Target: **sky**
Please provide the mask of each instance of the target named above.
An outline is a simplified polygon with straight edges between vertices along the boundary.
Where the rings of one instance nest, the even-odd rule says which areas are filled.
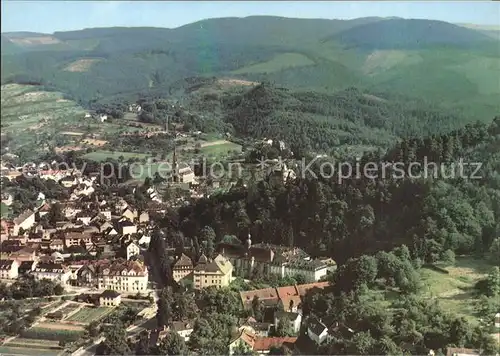
[[[500,2],[484,1],[470,1],[466,2],[450,1],[409,1],[405,2],[393,1],[353,1],[349,2],[331,1],[304,1],[300,2],[282,1],[162,1],[155,2],[143,1],[43,1],[1,0],[1,32],[24,31],[48,33],[96,27],[129,26],[133,27],[140,26],[173,28],[207,18],[230,17],[243,17],[255,15],[267,15],[304,18],[348,19],[371,16],[412,18],[440,20],[455,23],[465,23],[500,26]]]

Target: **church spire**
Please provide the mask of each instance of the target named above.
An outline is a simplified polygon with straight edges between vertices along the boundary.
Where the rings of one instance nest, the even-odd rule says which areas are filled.
[[[176,149],[176,133],[174,129],[174,144],[173,157],[172,164],[173,162],[172,168],[173,178],[173,182],[178,182],[179,180],[179,174],[177,158]]]

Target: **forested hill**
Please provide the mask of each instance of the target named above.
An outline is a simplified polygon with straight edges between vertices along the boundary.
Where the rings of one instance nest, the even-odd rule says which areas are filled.
[[[168,112],[160,95],[145,96],[140,99],[144,112],[140,119],[152,123],[162,124],[165,120],[165,115],[170,115],[174,121],[187,125],[195,131],[224,133],[228,131],[237,137],[254,141],[265,137],[283,140],[291,145],[293,153],[313,151],[325,153],[332,153],[340,147],[349,147],[354,146],[387,148],[392,146],[398,139],[418,135],[424,136],[439,133],[446,133],[466,124],[470,120],[440,110],[421,101],[410,100],[399,97],[379,96],[354,88],[350,88],[330,94],[316,91],[298,91],[270,83],[259,83],[240,82],[246,85],[236,85],[229,80],[218,80],[214,78],[189,78],[175,84],[169,95],[180,99],[184,108],[175,112]],[[118,104],[111,103],[106,106],[108,114],[113,115],[113,111],[120,110]]]
[[[372,49],[415,49],[441,45],[449,45],[462,47],[466,48],[478,44],[486,43],[491,41],[485,34],[475,31],[471,31],[466,28],[440,21],[430,21],[395,19],[369,23],[349,29],[333,36],[332,40],[335,39],[348,46],[359,48]]]
[[[212,76],[260,81],[269,80],[288,87],[331,93],[354,86],[388,95],[396,93],[438,104],[448,111],[455,110],[465,117],[478,116],[490,117],[500,111],[496,99],[500,92],[500,85],[496,79],[500,65],[498,40],[478,30],[435,21],[376,18],[364,18],[348,20],[294,19],[266,16],[254,16],[245,18],[228,18],[204,20],[173,29],[155,28],[100,28],[50,34],[10,33],[2,34],[2,81],[39,81],[48,87],[65,93],[85,105],[92,101],[105,99],[110,96],[135,94],[143,91],[162,90],[167,94],[172,84],[186,77],[199,76]]]
[[[250,231],[254,241],[303,247],[312,254],[329,255],[342,264],[349,258],[405,244],[410,248],[413,256],[430,263],[437,261],[451,251],[458,254],[482,254],[490,249],[492,242],[500,233],[500,150],[500,118],[496,118],[492,125],[477,124],[443,135],[434,135],[419,141],[409,139],[402,142],[394,151],[396,155],[383,157],[373,153],[364,157],[360,162],[380,162],[380,160],[397,159],[402,162],[423,161],[423,152],[434,158],[436,162],[449,162],[463,158],[465,162],[482,162],[479,179],[450,178],[450,165],[445,166],[447,174],[420,179],[397,177],[389,175],[375,179],[350,177],[343,180],[340,185],[336,178],[321,178],[318,160],[312,168],[319,178],[307,175],[285,185],[271,185],[264,181],[234,188],[227,194],[199,200],[193,206],[182,208],[173,220],[178,222],[175,228],[181,230],[188,239],[195,239],[195,245],[202,245],[205,241],[197,241],[196,232],[205,226],[211,226],[216,232],[218,242],[225,235],[237,235],[243,242]],[[475,167],[464,169],[470,178]]]

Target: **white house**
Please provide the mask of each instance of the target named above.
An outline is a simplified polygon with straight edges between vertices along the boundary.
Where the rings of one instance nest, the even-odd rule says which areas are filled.
[[[137,242],[141,245],[149,245],[149,244],[151,240],[151,236],[147,234],[143,234]]]
[[[99,300],[99,305],[102,306],[106,306],[110,307],[117,306],[121,303],[121,297],[120,293],[117,292],[112,290],[106,290],[100,295]]]
[[[19,262],[18,262],[14,260],[0,260],[0,279],[16,279],[18,276]]]
[[[36,267],[32,273],[35,279],[38,280],[47,279],[65,285],[69,279],[71,275],[71,271],[66,267],[59,263],[39,263]]]
[[[13,235],[17,236],[22,228],[24,231],[29,229],[35,225],[35,214],[32,210],[27,210],[24,212],[15,219],[14,218],[14,222]]]
[[[316,343],[318,345],[320,345],[327,340],[328,336],[328,327],[315,317],[313,316],[308,319],[307,326],[307,333],[310,339]]]
[[[130,221],[126,220],[120,222],[120,226],[122,235],[126,235],[133,234],[137,232],[137,227],[135,224]]]
[[[127,260],[130,260],[132,257],[137,256],[140,254],[140,249],[135,242],[129,242],[126,246],[126,254]]]
[[[289,312],[285,312],[281,311],[275,313],[275,325],[277,325],[280,319],[284,318],[284,319],[288,320],[290,326],[294,331],[295,333],[299,333],[302,319],[302,317],[301,313]]]
[[[174,321],[176,322],[172,322],[172,326],[171,327],[172,331],[176,332],[179,336],[183,337],[185,342],[189,341],[190,336],[193,331],[193,327],[194,323],[193,321],[185,321],[187,322],[179,321]]]

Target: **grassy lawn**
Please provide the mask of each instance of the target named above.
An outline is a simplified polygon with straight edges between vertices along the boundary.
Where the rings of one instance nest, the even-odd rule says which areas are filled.
[[[111,158],[117,160],[121,156],[123,156],[125,161],[131,158],[147,159],[151,155],[141,153],[127,152],[117,151],[113,152],[104,150],[98,150],[98,151],[87,153],[83,157],[87,159],[99,162],[103,162]]]
[[[213,155],[217,156],[227,154],[229,150],[230,151],[236,151],[240,152],[241,150],[241,146],[237,144],[230,142],[220,144],[203,147],[201,149],[201,153],[204,155],[209,156]]]
[[[473,288],[476,282],[486,277],[486,275],[493,266],[484,260],[474,259],[470,257],[456,258],[455,265],[444,268],[451,273],[447,274],[442,273],[426,268],[422,268],[420,272],[423,284],[422,293],[425,297],[437,298],[444,309],[455,315],[463,316],[472,323],[478,323],[474,310],[477,299],[474,293]]]
[[[0,203],[0,214],[2,218],[4,217],[8,217],[10,213],[10,209],[6,204],[2,203]]]
[[[89,323],[95,320],[98,320],[113,310],[113,308],[101,307],[94,308],[86,307],[69,317],[66,321],[72,321],[84,323]]]

